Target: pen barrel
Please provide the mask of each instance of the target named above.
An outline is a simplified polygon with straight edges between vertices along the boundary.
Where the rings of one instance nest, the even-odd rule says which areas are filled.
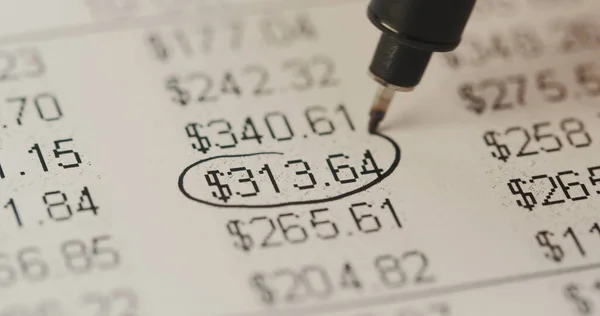
[[[435,52],[452,51],[460,42],[462,34],[475,4],[475,0],[371,0],[368,10],[368,16],[372,23],[385,33],[393,34],[401,43],[417,49]]]
[[[394,35],[383,32],[381,36],[373,57],[369,70],[376,80],[385,85],[389,85],[397,87],[411,88],[416,86],[420,81],[431,58],[432,52],[424,50],[421,50],[402,44]]]
[[[475,4],[475,0],[371,0],[368,10],[368,17],[382,32],[381,36],[369,69],[374,78],[383,85],[397,89],[415,87],[420,81],[425,71],[433,52],[442,52],[454,50],[459,44],[465,27]]]

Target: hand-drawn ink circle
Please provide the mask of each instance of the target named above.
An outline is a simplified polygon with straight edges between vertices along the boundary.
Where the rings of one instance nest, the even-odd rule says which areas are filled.
[[[271,208],[295,205],[299,205],[321,203],[338,200],[364,191],[374,186],[382,181],[390,175],[395,170],[399,163],[401,158],[401,151],[399,145],[391,138],[385,135],[378,133],[373,133],[372,135],[381,137],[389,142],[394,147],[394,159],[389,168],[379,177],[363,186],[347,192],[331,197],[326,198],[302,201],[294,201],[272,204],[259,204],[255,205],[239,204],[219,204],[198,198],[190,194],[186,189],[184,183],[184,179],[190,170],[203,163],[223,158],[231,158],[248,157],[260,155],[284,155],[280,152],[261,152],[248,154],[230,155],[222,155],[200,160],[185,168],[180,175],[178,179],[178,185],[179,189],[184,196],[193,201],[212,206],[223,208]]]

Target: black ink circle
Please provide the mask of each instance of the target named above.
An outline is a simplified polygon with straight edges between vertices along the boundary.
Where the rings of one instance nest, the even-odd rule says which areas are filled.
[[[183,183],[185,175],[190,170],[196,166],[205,162],[221,158],[240,157],[247,157],[259,155],[267,155],[271,154],[284,155],[280,152],[263,152],[247,154],[233,155],[225,155],[217,156],[197,161],[184,169],[178,179],[178,186],[181,193],[189,199],[197,202],[212,206],[223,208],[271,208],[287,206],[320,203],[334,201],[350,196],[368,189],[379,183],[389,176],[395,170],[399,163],[401,158],[401,150],[397,143],[391,138],[385,135],[378,133],[370,134],[379,136],[390,142],[394,148],[394,160],[387,171],[382,174],[381,176],[364,186],[337,196],[321,199],[302,201],[289,202],[274,204],[253,205],[235,204],[228,205],[214,203],[196,198],[189,194],[186,190]]]

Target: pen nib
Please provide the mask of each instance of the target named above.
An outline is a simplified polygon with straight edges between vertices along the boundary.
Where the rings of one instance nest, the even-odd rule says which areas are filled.
[[[370,114],[370,118],[368,126],[368,130],[370,134],[376,133],[380,122],[382,121],[385,113],[377,111],[371,111]]]
[[[377,91],[370,112],[370,118],[368,127],[369,133],[375,133],[380,123],[383,119],[388,109],[392,99],[395,91],[389,88],[383,87],[385,86],[380,86]]]

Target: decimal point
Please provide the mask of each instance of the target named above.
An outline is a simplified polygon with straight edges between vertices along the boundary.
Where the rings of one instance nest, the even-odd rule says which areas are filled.
[[[303,137],[306,138],[309,136],[305,134],[304,133]]]
[[[7,125],[3,125],[3,128],[7,128]]]
[[[43,225],[44,222],[41,220],[38,222],[39,225]]]
[[[326,181],[325,186],[330,186],[330,184],[331,183],[327,182]]]
[[[58,163],[58,166],[62,167],[64,165],[62,163]]]
[[[26,174],[23,170],[22,172],[21,170],[20,175],[25,175]]]

